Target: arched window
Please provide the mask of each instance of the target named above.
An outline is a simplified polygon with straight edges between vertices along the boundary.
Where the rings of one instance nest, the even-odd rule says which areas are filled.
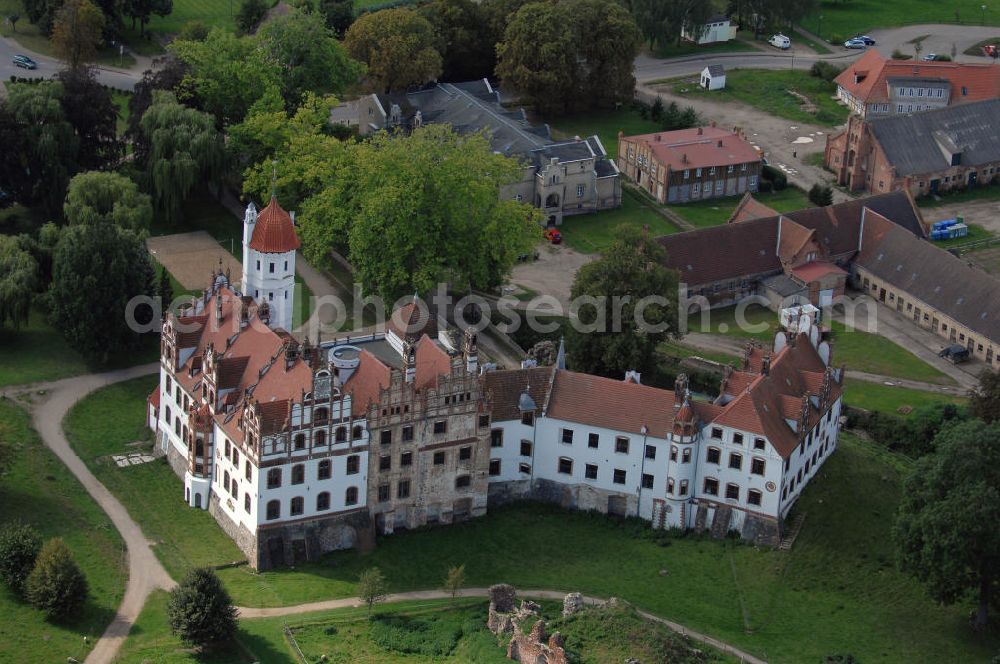
[[[234,497],[238,497],[239,492],[238,489],[238,483],[235,477],[231,481],[231,493]]]
[[[164,412],[164,421],[168,423],[172,420],[172,415],[171,410],[169,406],[166,406]]]
[[[330,494],[327,492],[322,492],[317,495],[316,503],[316,507],[317,511],[324,511],[330,509]]]
[[[326,445],[326,432],[323,430],[317,430],[314,435],[314,446],[322,446]]]
[[[174,427],[175,435],[180,436],[181,434],[181,426],[179,417],[177,417],[174,421]]]
[[[354,426],[352,430],[352,438],[357,441],[363,437],[363,428],[360,426]]]
[[[325,422],[329,416],[329,409],[325,407],[315,408],[314,417],[314,421],[319,422]]]
[[[346,437],[347,431],[345,427],[337,427],[335,434],[335,442],[346,442]]]
[[[244,499],[244,508],[245,512],[249,514],[251,511],[251,497],[249,493],[246,493]]]
[[[327,459],[319,462],[317,470],[317,478],[320,480],[330,479],[331,475],[331,461]]]
[[[353,505],[357,504],[358,498],[358,489],[352,486],[347,488],[345,495],[345,505]]]
[[[272,500],[267,503],[266,516],[267,520],[274,520],[280,518],[280,501],[276,500]]]
[[[228,471],[225,471],[223,477],[223,485],[228,492],[230,489],[230,477]]]
[[[293,485],[298,484],[304,483],[305,473],[305,466],[302,464],[298,464],[292,467],[292,478],[291,482]]]
[[[301,450],[305,448],[305,435],[301,433],[294,435],[294,450]]]
[[[304,499],[299,496],[291,498],[291,504],[290,513],[292,516],[301,515],[304,510]]]

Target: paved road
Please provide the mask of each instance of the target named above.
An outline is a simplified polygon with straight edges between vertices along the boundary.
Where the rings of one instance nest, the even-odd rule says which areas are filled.
[[[14,396],[30,388],[34,397],[28,406],[31,411],[34,426],[46,444],[70,470],[99,505],[109,516],[125,542],[128,552],[129,573],[125,594],[113,620],[86,659],[86,664],[110,664],[139,614],[150,592],[156,589],[171,589],[175,584],[153,553],[138,524],[132,520],[124,506],[99,482],[69,445],[62,428],[63,419],[74,404],[92,391],[110,384],[154,373],[158,370],[158,364],[153,363],[112,372],[87,375],[26,387],[10,387],[4,389],[3,394]],[[38,399],[38,391],[47,392],[42,399]]]
[[[359,597],[352,597],[285,607],[259,608],[239,607],[240,618],[256,618],[295,615],[317,611],[365,606]],[[638,613],[645,619],[657,622],[680,634],[734,656],[748,664],[767,664],[763,660],[707,635],[690,630],[679,624],[640,610]],[[411,600],[423,600],[446,599],[451,597],[450,593],[442,590],[430,590],[391,594],[386,598],[386,602],[397,602]],[[552,600],[562,600],[568,592],[553,590],[519,590],[518,594],[523,597]],[[458,591],[458,597],[489,597],[489,588],[468,588]],[[606,600],[589,596],[583,596],[584,603],[592,605],[602,603]]]
[[[9,80],[10,76],[27,77],[40,77],[49,78],[63,68],[63,64],[55,58],[38,54],[23,47],[12,39],[0,37],[0,77],[4,80]],[[149,66],[149,59],[138,59],[135,67],[130,70],[123,70],[102,68],[98,69],[98,78],[101,83],[117,89],[126,90],[132,90],[135,84],[141,77],[143,70]],[[38,63],[38,68],[34,70],[29,70],[17,67],[12,64],[12,57],[17,54],[27,55]]]

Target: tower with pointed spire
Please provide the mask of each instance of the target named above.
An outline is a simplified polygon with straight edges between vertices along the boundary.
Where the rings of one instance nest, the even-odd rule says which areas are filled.
[[[291,329],[293,325],[293,312],[296,250],[301,246],[294,227],[294,218],[278,204],[273,194],[269,204],[259,212],[251,201],[246,208],[243,227],[243,242],[242,291],[259,303],[267,303],[270,314],[269,325],[273,328]]]

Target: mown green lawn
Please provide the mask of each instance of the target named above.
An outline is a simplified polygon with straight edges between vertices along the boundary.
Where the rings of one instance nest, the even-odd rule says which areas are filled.
[[[585,253],[601,252],[616,238],[615,229],[623,224],[640,228],[648,227],[651,235],[655,237],[680,232],[675,225],[651,208],[653,203],[643,200],[638,194],[626,189],[623,195],[621,208],[590,214],[565,217],[559,229],[566,244],[575,250]]]
[[[671,210],[679,215],[692,224],[698,227],[705,227],[726,224],[743,196],[734,196],[725,198],[704,200],[689,203],[666,206]],[[791,185],[780,191],[753,195],[760,202],[781,213],[794,211],[815,206],[809,200],[807,194],[798,188]]]
[[[0,326],[0,386],[24,384],[57,379],[88,372],[88,363],[69,346],[59,333],[45,321],[44,313],[36,307],[31,312],[28,323],[17,330]]]
[[[846,379],[845,384],[845,392],[844,401],[847,405],[867,410],[877,410],[896,415],[905,415],[898,412],[899,408],[906,406],[914,409],[940,403],[964,403],[966,399],[950,394],[921,391],[852,379]]]
[[[930,196],[923,196],[917,199],[918,206],[924,208],[932,208],[938,206],[969,202],[996,200],[1000,199],[1000,180],[997,183],[970,188],[954,192],[939,194],[937,198]]]
[[[738,32],[736,38],[731,41],[700,45],[684,40],[679,43],[672,43],[665,45],[656,45],[653,54],[656,58],[670,58],[700,55],[708,56],[719,53],[750,52],[761,50],[765,42],[754,42],[752,32]]]
[[[32,524],[45,538],[62,537],[87,577],[90,589],[88,601],[79,614],[66,621],[48,622],[40,613],[16,598],[0,584],[0,662],[64,662],[71,656],[83,662],[91,647],[83,642],[85,637],[93,644],[111,621],[122,597],[127,576],[123,543],[111,522],[61,462],[45,447],[31,426],[28,414],[7,400],[0,400],[0,440],[13,449],[10,465],[5,468],[0,486],[0,524],[16,519]]]
[[[153,551],[174,578],[179,580],[190,567],[225,564],[245,558],[233,542],[222,532],[207,511],[188,508],[183,500],[183,483],[172,471],[164,458],[143,465],[118,468],[107,456],[129,450],[125,445],[135,441],[150,441],[151,433],[145,426],[146,398],[156,385],[158,377],[154,375],[120,383],[98,390],[79,402],[68,414],[64,424],[70,444],[95,476],[127,507],[132,518],[140,524],[144,533],[153,544]]]
[[[687,321],[688,331],[756,339],[770,343],[774,337],[778,322],[777,315],[769,309],[758,304],[751,304],[746,306],[736,306],[706,310],[689,315]]]
[[[630,107],[613,111],[597,111],[558,118],[553,118],[549,120],[553,135],[556,139],[567,139],[577,136],[584,138],[595,134],[599,137],[610,159],[617,159],[618,132],[622,131],[626,136],[660,131],[662,126],[651,120],[642,118],[638,111]]]
[[[994,4],[984,3],[979,0],[956,0],[946,3],[930,0],[893,0],[888,2],[876,0],[852,0],[848,3],[835,0],[821,0],[815,10],[800,23],[814,33],[819,29],[821,16],[821,36],[829,41],[841,43],[852,36],[878,28],[886,28],[904,25],[941,23],[950,24],[960,23],[970,25],[1000,25],[1000,7]]]
[[[741,102],[769,114],[795,122],[832,126],[840,125],[847,120],[848,110],[833,99],[837,89],[834,84],[813,76],[803,70],[732,69],[728,71],[726,87],[721,90],[709,91],[699,87],[694,79],[689,78],[662,81],[673,94],[721,102]],[[803,109],[803,100],[789,93],[789,89],[801,94],[817,107],[817,113],[811,113]]]

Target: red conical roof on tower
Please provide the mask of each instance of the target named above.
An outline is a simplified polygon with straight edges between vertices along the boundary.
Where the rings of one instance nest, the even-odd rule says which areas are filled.
[[[289,214],[277,203],[276,198],[272,196],[270,202],[258,215],[249,246],[254,250],[264,253],[283,253],[296,250],[302,245],[295,231],[293,222]]]

